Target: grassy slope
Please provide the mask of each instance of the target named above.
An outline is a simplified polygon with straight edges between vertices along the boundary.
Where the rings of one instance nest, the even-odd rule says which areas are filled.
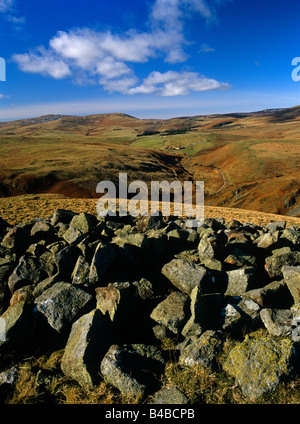
[[[93,115],[84,117],[44,117],[0,124],[0,195],[16,195],[30,193],[59,193],[72,198],[95,197],[95,187],[100,180],[107,179],[117,182],[119,172],[127,172],[130,180],[142,180],[147,182],[151,180],[174,179],[174,175],[183,180],[189,179],[205,181],[206,205],[247,209],[300,217],[300,165],[300,143],[299,139],[300,107],[270,113],[262,113],[241,115],[188,117],[168,120],[141,120],[122,114]],[[157,131],[161,134],[142,135],[146,131]],[[186,133],[173,134],[174,130],[187,129]]]

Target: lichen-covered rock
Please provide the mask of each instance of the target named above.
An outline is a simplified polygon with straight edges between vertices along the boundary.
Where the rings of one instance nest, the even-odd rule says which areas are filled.
[[[92,228],[96,225],[97,221],[95,217],[89,214],[83,212],[73,217],[70,223],[70,227],[72,227],[80,231],[82,234],[86,234],[90,232]]]
[[[39,258],[32,256],[22,256],[17,266],[11,275],[8,280],[8,286],[12,294],[16,290],[26,285],[35,284],[47,277],[47,275],[44,269],[44,264]]]
[[[174,286],[178,288],[182,292],[190,295],[194,287],[201,285],[201,282],[204,282],[207,276],[207,272],[205,268],[201,266],[194,264],[182,259],[174,259],[163,266],[162,270],[162,274],[167,277]]]
[[[241,388],[244,395],[250,398],[255,399],[268,392],[276,388],[283,379],[291,376],[294,371],[295,351],[293,341],[289,338],[282,339],[278,340],[272,337],[256,337],[246,336],[244,341],[231,350],[223,365],[224,370],[229,374],[235,378],[236,382]]]
[[[75,267],[71,276],[72,278],[72,282],[74,285],[83,286],[88,286],[89,284],[89,280],[90,266],[84,256],[80,255],[76,263]]]
[[[282,269],[283,277],[292,296],[293,296],[294,302],[295,303],[299,303],[300,301],[300,266],[289,266],[285,265]]]
[[[252,268],[243,268],[234,270],[227,271],[228,282],[227,289],[224,295],[231,296],[239,296],[243,295],[247,291],[253,289],[256,281],[255,276],[255,270]]]
[[[100,364],[113,339],[113,332],[108,317],[104,316],[99,310],[96,309],[84,315],[73,323],[72,327],[61,362],[61,368],[64,374],[78,382],[82,386],[89,389],[100,383],[100,378],[99,372],[100,368]]]
[[[261,288],[249,290],[244,295],[245,299],[246,297],[250,298],[263,307],[269,308],[269,307],[286,309],[285,308],[290,308],[293,303],[293,299],[285,281],[281,280],[282,281],[274,281],[265,286]]]
[[[47,320],[50,326],[59,333],[63,333],[68,330],[73,322],[77,319],[79,315],[85,313],[87,309],[92,304],[93,298],[91,295],[79,288],[73,286],[69,283],[63,282],[59,282],[43,292],[40,296],[35,299],[36,308]]]
[[[160,384],[160,378],[165,366],[165,361],[161,351],[155,346],[140,344],[135,344],[131,345],[112,345],[104,357],[101,363],[101,373],[106,381],[116,387],[124,395],[142,397],[153,392],[159,388]]]
[[[295,266],[300,264],[300,252],[296,251],[292,251],[290,247],[282,247],[284,248],[274,250],[271,256],[267,257],[265,261],[265,268],[271,278],[282,278],[283,274],[282,273],[282,268],[284,265]]]
[[[26,301],[20,301],[13,305],[8,307],[4,314],[0,318],[0,350],[13,348],[22,346],[23,343],[28,342],[33,334],[33,317],[32,312],[28,306],[27,307]]]
[[[118,288],[113,286],[103,287],[99,287],[95,289],[97,303],[96,308],[100,310],[104,315],[107,314],[112,322],[113,322],[115,327],[120,333],[128,331],[136,322],[136,299],[133,294],[133,290],[129,284],[122,288],[122,286]]]
[[[151,399],[149,403],[150,404],[158,404],[156,405],[165,404],[173,405],[177,404],[181,404],[181,405],[189,403],[188,399],[177,387],[173,386],[166,386],[168,387],[164,387],[154,394]]]
[[[189,309],[190,299],[188,295],[180,292],[173,292],[163,301],[157,305],[155,309],[151,313],[150,317],[159,324],[161,324],[165,326],[176,335],[182,330],[184,324],[188,317]]]
[[[272,309],[266,308],[260,311],[260,316],[262,321],[270,334],[275,335],[273,336],[291,335],[292,330],[292,326],[293,314],[291,310],[287,309]]]
[[[217,364],[216,359],[223,345],[222,335],[220,331],[216,331],[208,330],[203,333],[200,337],[193,337],[187,340],[187,342],[182,344],[180,351],[179,363],[187,366],[202,365],[214,370]]]

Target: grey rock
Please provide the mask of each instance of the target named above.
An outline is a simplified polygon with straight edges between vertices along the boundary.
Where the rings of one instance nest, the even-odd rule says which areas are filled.
[[[80,286],[88,286],[89,284],[89,280],[90,266],[84,256],[80,255],[76,263],[75,267],[71,276],[72,280],[72,284]]]
[[[79,248],[76,246],[71,246],[73,245],[65,247],[61,250],[56,254],[55,253],[54,260],[57,268],[57,272],[61,275],[61,280],[65,280],[67,281],[71,279],[71,275],[73,271],[76,264],[78,258],[81,252]]]
[[[9,394],[13,387],[18,377],[19,372],[17,367],[13,366],[13,367],[0,373],[0,403],[5,403],[5,399]]]
[[[16,290],[26,285],[35,284],[47,277],[47,275],[43,268],[43,261],[36,257],[32,256],[21,256],[19,263],[11,275],[8,280],[8,284],[9,288],[12,293]]]
[[[20,347],[24,343],[29,341],[33,333],[33,318],[32,313],[28,307],[25,301],[20,301],[9,307],[5,312],[0,318],[0,350],[4,349],[9,349],[12,347]]]
[[[283,277],[292,296],[294,300],[295,305],[296,304],[300,302],[300,266],[288,266],[284,265],[282,269]]]
[[[285,265],[294,266],[300,264],[300,252],[294,252],[288,247],[282,247],[284,248],[274,250],[271,256],[267,257],[265,261],[265,268],[271,278],[282,278],[282,267]]]
[[[53,216],[52,216],[50,221],[51,223],[51,225],[55,226],[59,223],[68,224],[70,223],[75,214],[75,213],[70,210],[58,209],[56,211],[55,209]]]
[[[216,257],[219,253],[219,248],[216,235],[214,234],[205,233],[202,237],[199,243],[198,248],[198,249],[200,260],[211,259],[217,259],[217,257]]]
[[[286,222],[284,221],[278,221],[274,222],[271,222],[266,225],[266,228],[272,232],[276,232],[277,230],[281,230],[285,229],[286,225]]]
[[[78,229],[70,225],[66,231],[64,232],[63,237],[66,242],[71,245],[75,245],[80,243],[84,238],[84,234]]]
[[[294,371],[295,351],[294,346],[294,342],[289,338],[278,340],[272,337],[252,337],[247,335],[244,341],[231,350],[223,365],[224,370],[229,374],[235,378],[236,382],[241,388],[244,395],[252,399],[256,399],[265,393],[275,389],[282,380],[292,376]]]
[[[243,297],[249,297],[261,306],[267,308],[271,307],[276,308],[289,308],[293,303],[293,299],[285,281],[281,280],[282,281],[275,281],[261,288],[250,290],[245,293]]]
[[[47,320],[50,326],[55,329],[58,333],[62,333],[68,330],[73,322],[81,315],[85,313],[91,304],[93,297],[81,289],[73,286],[71,284],[63,282],[59,282],[43,292],[40,296],[35,299],[36,308]]]
[[[215,371],[217,363],[216,359],[221,350],[223,345],[223,341],[221,336],[221,332],[209,330],[203,333],[200,337],[193,337],[186,342],[181,348],[179,363],[186,366],[202,365]]]
[[[292,325],[293,313],[288,309],[272,309],[266,308],[260,311],[260,316],[262,321],[270,334],[276,336],[291,335],[292,331]]]
[[[112,345],[102,360],[100,369],[105,381],[106,381],[115,387],[124,395],[142,397],[153,392],[159,388],[160,384],[160,377],[164,370],[165,364],[164,358],[160,350],[156,347],[149,345],[135,344],[133,345]]]
[[[253,289],[255,285],[256,281],[255,276],[255,270],[252,268],[240,268],[242,269],[232,270],[226,272],[228,280],[227,291],[226,289],[225,295],[230,296],[241,296],[249,290]]]
[[[171,331],[175,334],[178,334],[182,329],[188,317],[189,309],[190,299],[188,295],[180,292],[173,292],[163,301],[157,305],[155,309],[151,313],[150,317],[159,324],[161,324],[165,326]]]
[[[83,234],[87,234],[88,233],[95,227],[97,223],[97,219],[92,215],[83,212],[73,217],[70,223],[70,227],[72,227],[78,230]]]
[[[172,261],[164,265],[162,269],[162,274],[168,278],[170,282],[182,292],[190,295],[194,287],[201,285],[201,282],[204,282],[207,275],[207,272],[205,268],[199,265],[194,264],[182,259],[173,259]]]
[[[104,282],[107,274],[112,268],[117,257],[117,253],[116,249],[113,245],[107,244],[100,242],[97,247],[91,263],[89,277],[89,283],[92,285],[99,285]]]
[[[111,286],[105,287],[99,287],[95,289],[97,303],[96,308],[100,310],[104,316],[106,313],[114,324],[116,329],[120,332],[125,332],[133,326],[136,321],[136,299],[133,295],[133,292],[130,285],[123,287],[125,288]]]
[[[139,281],[133,282],[133,287],[134,285],[137,289],[138,294],[140,297],[140,298],[144,300],[153,298],[154,295],[153,290],[153,286],[151,282],[145,278],[141,278]]]
[[[61,364],[61,368],[64,374],[78,382],[83,387],[90,389],[100,383],[100,365],[103,358],[113,340],[113,331],[108,317],[103,315],[99,310],[95,309],[79,318],[73,325],[67,342]]]
[[[265,248],[270,248],[275,245],[276,245],[279,239],[279,231],[275,231],[277,232],[268,232],[263,234],[257,239],[254,241],[257,243],[257,247],[267,249]]]
[[[166,386],[168,387],[164,387],[155,393],[151,398],[150,402],[147,403],[152,404],[158,404],[156,405],[167,404],[172,405],[179,404],[183,405],[189,403],[188,399],[177,387],[173,386]]]
[[[16,227],[11,228],[5,235],[2,241],[1,245],[5,247],[6,248],[11,249],[15,251],[21,251],[26,245],[25,240],[26,242],[26,232],[23,228],[19,226],[14,226]]]

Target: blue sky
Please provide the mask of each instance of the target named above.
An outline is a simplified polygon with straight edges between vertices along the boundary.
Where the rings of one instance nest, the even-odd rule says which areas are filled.
[[[6,81],[0,81],[0,121],[38,116],[51,113],[81,115],[112,112],[123,112],[142,118],[165,118],[179,116],[252,111],[269,108],[290,107],[300,104],[300,82],[292,80],[292,59],[300,56],[299,30],[300,2],[293,0],[161,0],[50,0],[0,0],[0,56],[6,60]]]

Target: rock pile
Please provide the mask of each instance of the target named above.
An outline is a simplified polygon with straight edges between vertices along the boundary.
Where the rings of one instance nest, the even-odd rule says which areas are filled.
[[[273,222],[263,227],[233,220],[227,223],[222,219],[205,219],[205,223],[197,229],[186,229],[184,219],[156,217],[114,217],[98,218],[86,213],[76,214],[68,210],[57,210],[47,219],[37,219],[11,228],[4,220],[0,220],[0,370],[0,388],[9,387],[17,377],[17,366],[5,370],[5,356],[13,351],[17,358],[30,354],[64,348],[61,367],[63,373],[85,387],[92,388],[104,379],[124,394],[146,397],[153,394],[152,402],[172,402],[173,397],[184,403],[185,397],[175,388],[161,388],[161,379],[167,359],[160,347],[162,341],[168,337],[176,341],[178,362],[183,366],[203,365],[216,370],[226,337],[237,339],[236,345],[222,363],[222,369],[235,378],[245,396],[255,398],[277,386],[281,380],[290,377],[299,371],[300,314],[300,230],[296,225],[286,228],[285,222]],[[252,332],[262,326],[268,330],[267,336],[254,336]]]

